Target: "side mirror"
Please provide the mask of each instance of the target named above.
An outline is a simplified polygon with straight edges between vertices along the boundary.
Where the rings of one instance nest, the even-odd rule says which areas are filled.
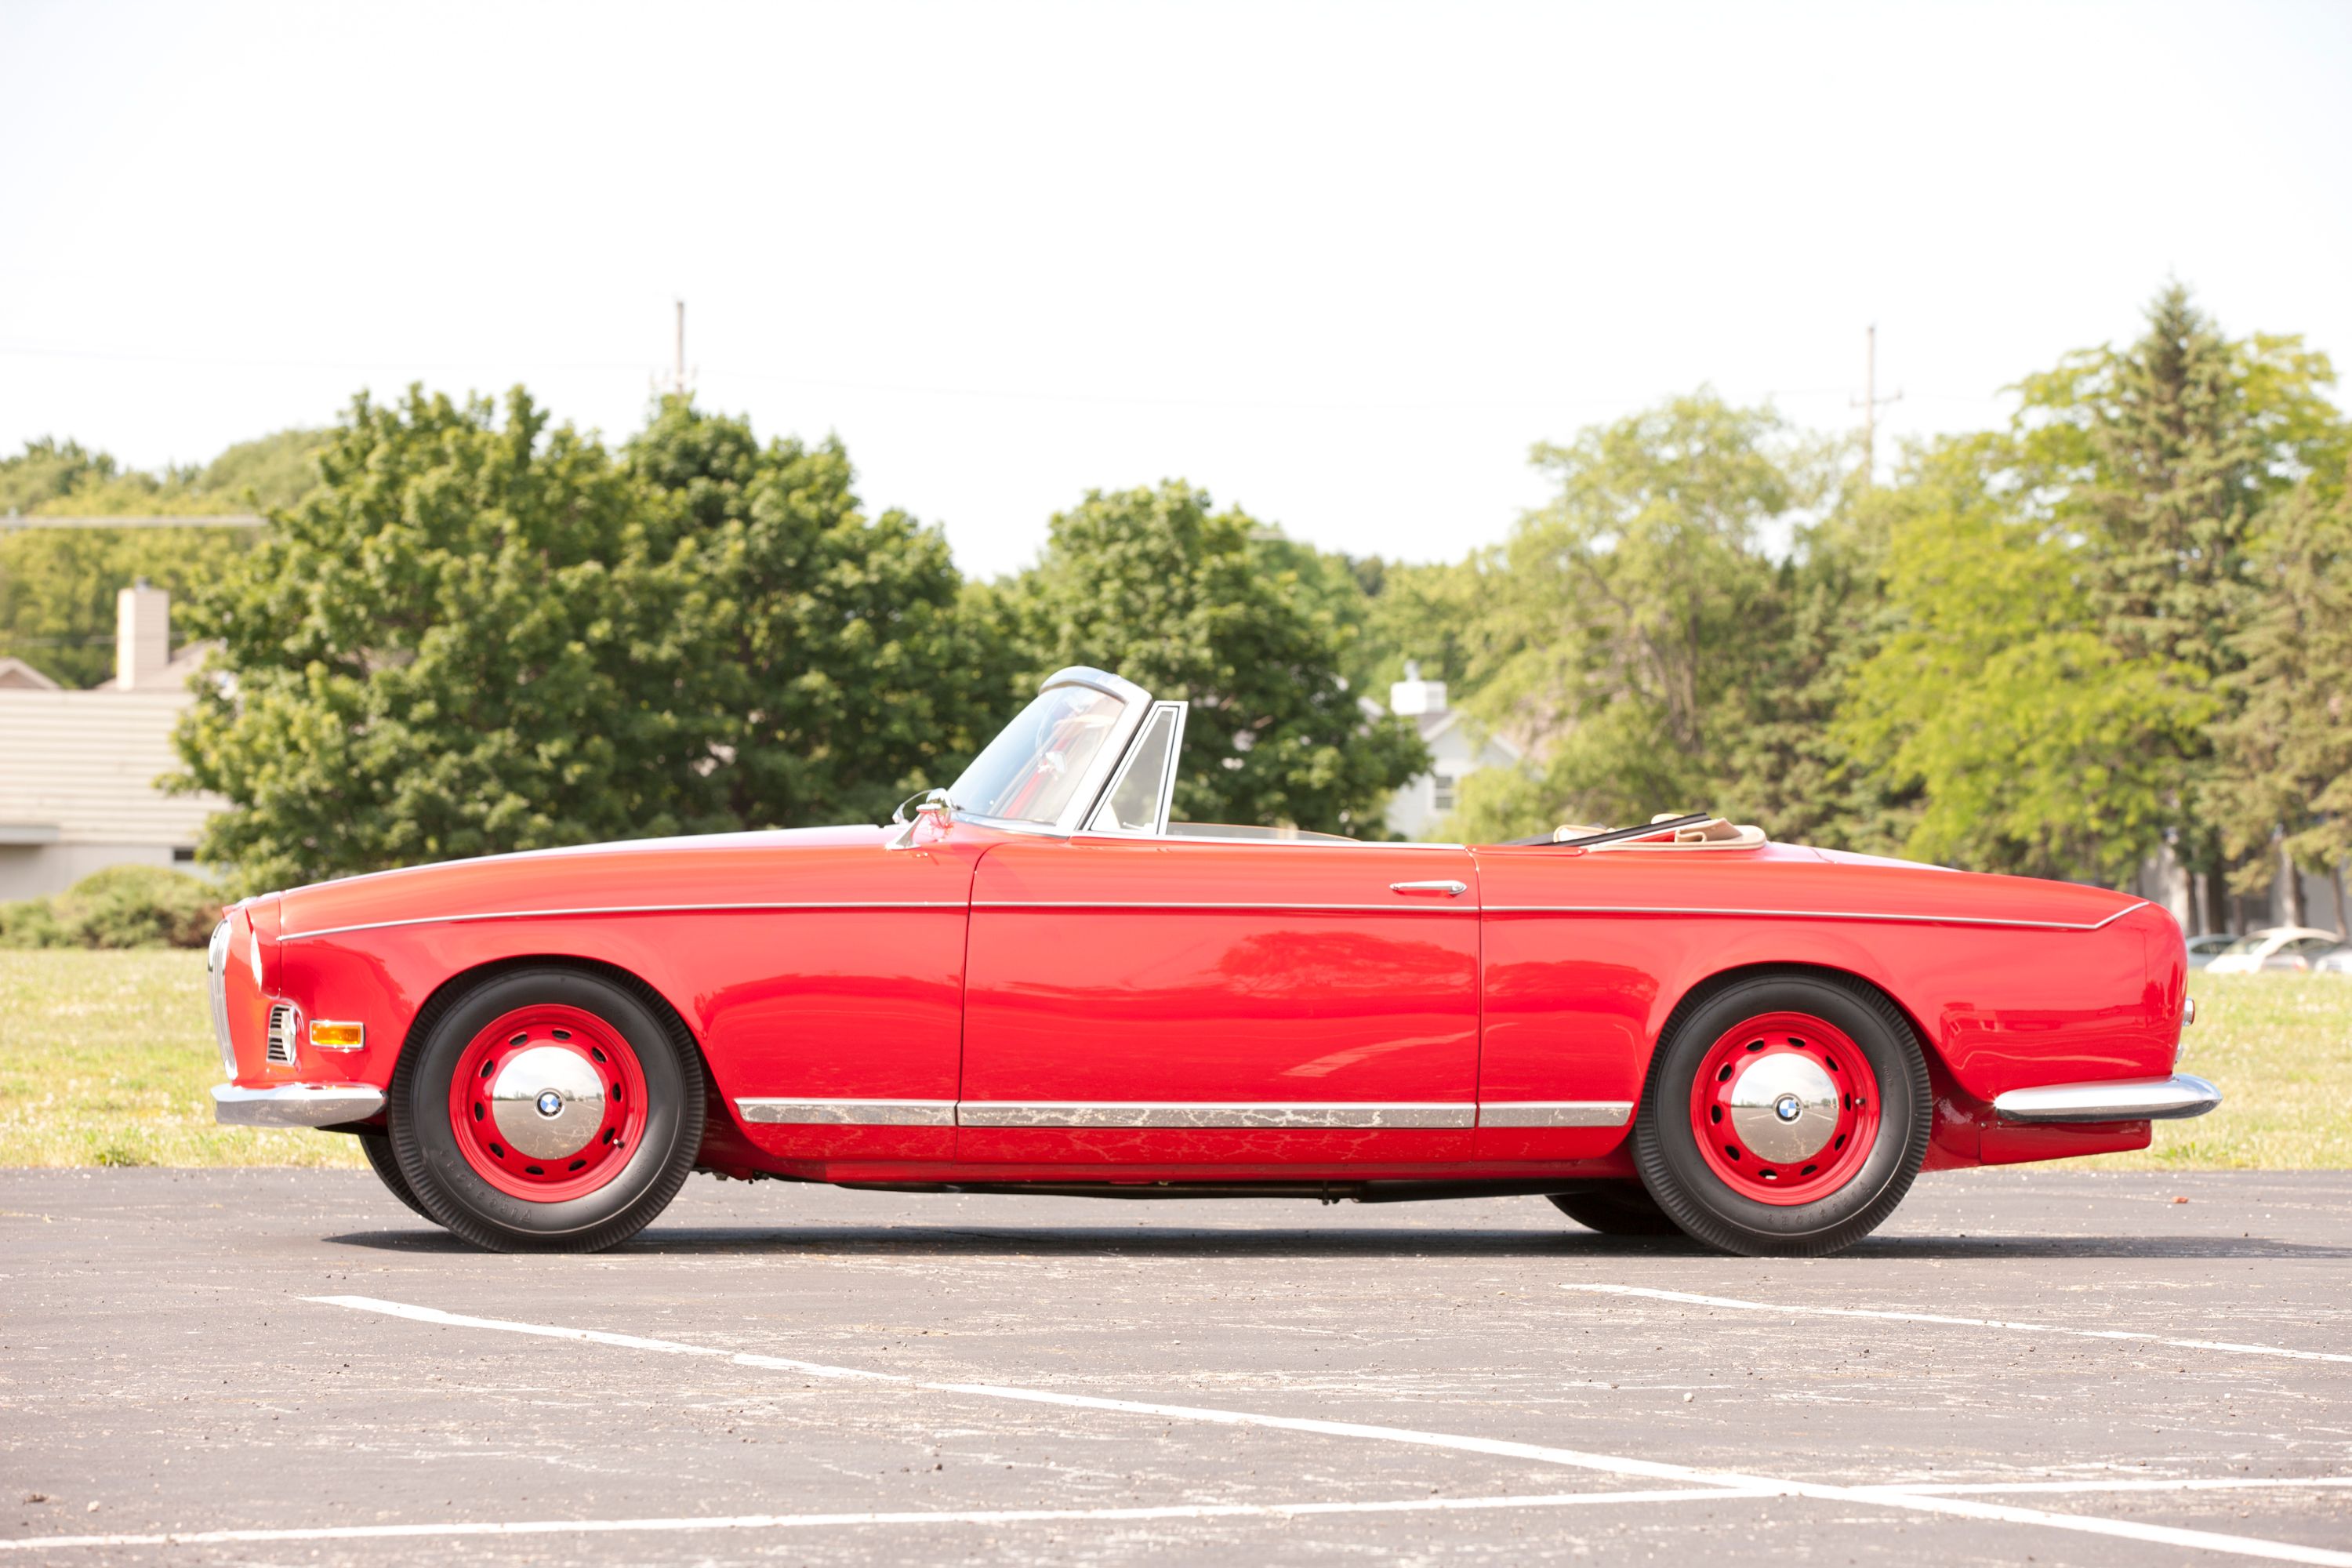
[[[901,802],[892,814],[891,824],[902,825],[902,831],[886,842],[885,849],[897,850],[910,847],[916,835],[927,819],[942,828],[953,821],[954,803],[944,789],[931,789]],[[913,808],[913,816],[908,815],[909,805]]]

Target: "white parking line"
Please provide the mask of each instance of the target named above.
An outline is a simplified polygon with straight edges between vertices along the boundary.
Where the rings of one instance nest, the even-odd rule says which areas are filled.
[[[1009,1400],[1244,1427],[1296,1431],[1493,1456],[1738,1493],[1745,1497],[1796,1497],[2053,1529],[2330,1568],[2352,1568],[2352,1553],[2243,1536],[2066,1514],[1892,1488],[1868,1488],[1783,1479],[1544,1446],[1388,1426],[1092,1396],[991,1384],[953,1384],[772,1357],[752,1357],[714,1347],[445,1312],[438,1310],[358,1296],[306,1298],[314,1302],[438,1324],[594,1342],[660,1352],[724,1358],[736,1364],[773,1366],[815,1375],[867,1377],[916,1391]]]
[[[2139,1478],[2088,1480],[1902,1485],[1888,1489],[1916,1495],[1961,1495],[2128,1492],[2156,1493],[2193,1491],[2333,1489],[2352,1489],[2352,1476],[2290,1478]]]
[[[1565,1290],[1647,1299],[1740,1310],[1795,1316],[1819,1316],[1980,1328],[2102,1340],[2144,1342],[2176,1348],[2337,1363],[2352,1363],[2352,1354],[2318,1352],[2261,1344],[2173,1338],[2143,1331],[2083,1329],[2050,1324],[1917,1312],[1810,1305],[1789,1305],[1624,1285],[1572,1282],[1560,1285]]]
[[[1352,1514],[1466,1511],[1654,1503],[1696,1499],[1717,1500],[1773,1495],[1768,1492],[1689,1488],[1677,1489],[1367,1501],[1326,1501],[1276,1504],[1214,1504],[1092,1509],[818,1513],[629,1519],[390,1524],[0,1539],[0,1552],[98,1547],[285,1542],[306,1541],[590,1533],[774,1530],[837,1527],[1274,1519]]]
[[[879,1512],[393,1524],[0,1539],[0,1552],[129,1546],[289,1542],[304,1541],[753,1530],[865,1526],[1146,1521],[1176,1520],[1283,1519],[1351,1514],[1474,1511],[1591,1506],[1625,1506],[1691,1500],[1725,1501],[1782,1496],[1779,1489],[1685,1487],[1667,1489],[1366,1501],[1328,1501],[1277,1504],[1177,1505],[1079,1510],[1021,1510]],[[2239,1478],[2005,1483],[1885,1489],[1898,1493],[2152,1491],[2352,1487],[2352,1477],[2269,1479]]]

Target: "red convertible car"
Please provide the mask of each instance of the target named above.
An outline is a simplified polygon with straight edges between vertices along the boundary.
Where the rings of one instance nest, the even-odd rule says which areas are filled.
[[[601,1249],[645,1227],[694,1171],[899,1190],[1382,1200],[1529,1193],[1604,1233],[1676,1232],[1733,1253],[1819,1255],[1853,1244],[1886,1217],[1920,1171],[2142,1148],[2154,1118],[2200,1115],[2221,1096],[2175,1068],[2187,1000],[2183,936],[2165,910],[2116,892],[1790,847],[1703,816],[1507,845],[1361,842],[1290,830],[1169,820],[1187,709],[1098,670],[1062,670],[955,783],[886,825],[633,842],[490,858],[354,878],[247,900],[227,912],[208,954],[214,1019],[228,1082],[214,1090],[220,1121],[353,1132],[388,1187],[419,1214],[486,1248]]]

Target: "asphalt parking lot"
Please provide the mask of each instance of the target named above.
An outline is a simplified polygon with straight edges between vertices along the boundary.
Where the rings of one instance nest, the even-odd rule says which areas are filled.
[[[1924,1178],[1887,1230],[1843,1258],[1807,1262],[1737,1260],[1580,1232],[1538,1198],[1377,1206],[913,1196],[697,1181],[638,1242],[595,1258],[495,1258],[458,1249],[360,1173],[4,1171],[0,1172],[0,1564],[22,1563],[1027,1563],[1696,1561],[2131,1563],[2239,1560],[2352,1563],[2352,1173],[2176,1176],[1988,1171]]]

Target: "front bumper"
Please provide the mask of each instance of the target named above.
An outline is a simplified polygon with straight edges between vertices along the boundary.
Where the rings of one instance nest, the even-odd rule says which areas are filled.
[[[383,1091],[369,1085],[343,1083],[291,1083],[254,1089],[228,1082],[212,1088],[218,1124],[270,1127],[326,1127],[363,1121],[381,1112],[385,1103]]]
[[[2193,1075],[2177,1074],[2172,1077],[2047,1086],[2015,1089],[1998,1095],[1992,1102],[1995,1113],[2001,1121],[2024,1123],[2090,1123],[2193,1118],[2207,1113],[2221,1104],[2222,1092],[2210,1081]]]

